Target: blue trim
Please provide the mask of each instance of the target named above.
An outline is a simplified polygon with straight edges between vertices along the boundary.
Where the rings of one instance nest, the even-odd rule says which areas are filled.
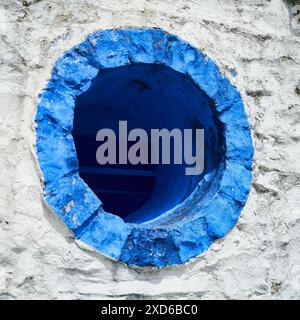
[[[36,124],[36,140],[38,160],[43,174],[45,184],[44,189],[46,202],[53,210],[74,233],[76,237],[102,253],[131,265],[161,267],[183,263],[205,251],[216,238],[223,237],[235,224],[246,201],[250,186],[253,149],[249,126],[240,94],[230,82],[220,74],[217,66],[199,51],[177,37],[161,29],[120,29],[100,31],[90,35],[80,44],[65,53],[56,63],[50,80],[42,93],[37,107]],[[223,127],[225,146],[225,159],[216,173],[217,180],[204,195],[198,187],[181,205],[151,221],[140,225],[125,223],[120,217],[104,212],[99,199],[80,177],[78,171],[78,163],[72,135],[73,114],[76,97],[89,88],[91,81],[102,69],[123,66],[133,63],[147,63],[164,64],[191,77],[204,93],[214,101],[216,114]]]

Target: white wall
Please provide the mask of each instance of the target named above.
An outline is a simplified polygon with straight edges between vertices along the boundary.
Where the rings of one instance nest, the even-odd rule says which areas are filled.
[[[0,298],[70,298],[74,299],[103,298],[222,298],[300,298],[300,95],[295,92],[295,88],[300,79],[300,37],[290,30],[288,9],[282,0],[223,0],[165,1],[161,0],[141,1],[120,0],[106,1],[85,0],[45,1],[31,0],[29,6],[22,5],[22,1],[9,0],[0,5],[0,80]],[[185,265],[158,271],[137,271],[78,247],[71,235],[63,225],[44,207],[42,199],[42,185],[35,162],[33,121],[37,97],[49,77],[52,66],[61,53],[83,40],[86,35],[95,30],[122,26],[150,26],[159,27],[176,34],[200,49],[213,59],[242,94],[251,126],[255,148],[254,176],[250,196],[237,225],[225,238],[218,241],[202,256]]]

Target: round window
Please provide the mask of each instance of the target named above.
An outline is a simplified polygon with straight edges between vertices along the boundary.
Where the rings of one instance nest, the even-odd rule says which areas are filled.
[[[207,249],[214,240],[224,236],[234,225],[246,200],[250,188],[253,150],[250,131],[240,94],[220,73],[216,65],[199,51],[180,39],[159,29],[121,29],[100,31],[89,35],[85,41],[65,53],[56,63],[50,80],[40,97],[36,118],[37,154],[44,181],[45,201],[72,231],[77,238],[102,253],[131,265],[160,267],[183,263]]]

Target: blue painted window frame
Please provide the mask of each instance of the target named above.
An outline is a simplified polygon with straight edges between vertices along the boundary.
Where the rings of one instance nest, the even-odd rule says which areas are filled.
[[[250,189],[253,148],[250,129],[240,94],[227,78],[223,77],[215,64],[198,50],[177,37],[160,29],[144,28],[130,28],[99,31],[91,34],[81,43],[63,54],[54,66],[51,78],[39,98],[35,120],[36,124],[36,147],[39,165],[44,178],[44,195],[46,203],[51,209],[67,226],[74,233],[75,237],[105,255],[131,265],[142,267],[149,266],[159,267],[181,264],[205,251],[215,239],[223,237],[235,224],[246,201]],[[124,66],[134,63],[148,63],[163,64],[190,76],[193,80],[213,101],[216,115],[224,127],[225,155],[217,184],[204,200],[197,201],[197,188],[183,203],[152,221],[139,225],[124,222],[120,217],[106,212],[102,209],[101,202],[79,175],[78,161],[72,135],[73,118],[76,97],[88,89],[92,81],[103,69]]]

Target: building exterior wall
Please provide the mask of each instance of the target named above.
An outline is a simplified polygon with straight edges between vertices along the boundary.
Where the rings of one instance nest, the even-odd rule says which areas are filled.
[[[10,1],[0,5],[1,56],[0,117],[0,298],[85,299],[98,298],[210,299],[300,298],[300,146],[300,36],[291,26],[291,3],[283,0],[205,1],[74,1]],[[49,78],[54,63],[62,53],[83,40],[85,36],[97,29],[132,27],[158,27],[177,35],[199,49],[213,60],[241,93],[250,124],[255,151],[254,158],[252,186],[247,203],[237,224],[226,237],[215,242],[207,252],[184,265],[159,270],[133,269],[80,246],[66,228],[43,204],[42,183],[36,161],[34,119],[38,96]]]

